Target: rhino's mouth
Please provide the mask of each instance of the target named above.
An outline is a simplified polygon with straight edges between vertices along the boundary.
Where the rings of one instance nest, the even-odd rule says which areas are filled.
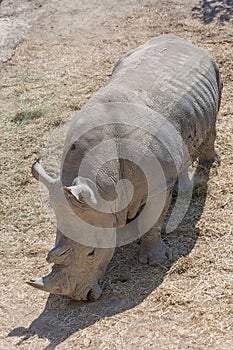
[[[88,301],[94,301],[98,299],[100,297],[102,293],[102,289],[100,285],[99,286],[99,282],[97,282],[97,283],[93,285],[93,287],[88,291],[90,292],[88,292],[86,297]]]

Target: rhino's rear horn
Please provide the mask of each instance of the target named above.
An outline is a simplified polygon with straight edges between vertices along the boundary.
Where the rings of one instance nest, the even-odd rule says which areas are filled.
[[[31,170],[33,177],[44,184],[47,188],[49,191],[54,184],[56,180],[51,177],[47,174],[45,170],[39,161],[39,159],[37,159],[33,164]]]
[[[55,247],[50,250],[46,258],[47,262],[49,263],[53,263],[59,265],[63,265],[68,263],[73,257],[73,251],[71,246],[69,245],[64,241],[60,241]]]

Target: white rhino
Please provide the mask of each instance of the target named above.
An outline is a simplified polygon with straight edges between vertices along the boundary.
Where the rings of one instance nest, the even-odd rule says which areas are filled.
[[[99,283],[114,252],[114,246],[127,243],[140,236],[140,249],[139,262],[152,265],[165,263],[170,255],[168,249],[161,238],[161,227],[168,208],[170,204],[171,192],[180,173],[185,172],[190,162],[198,158],[200,163],[212,164],[218,160],[214,147],[216,116],[219,108],[222,84],[217,65],[212,58],[196,46],[174,35],[160,35],[127,54],[117,63],[107,84],[94,94],[88,102],[74,118],[67,134],[61,166],[60,177],[54,180],[47,174],[39,162],[34,163],[32,169],[33,176],[44,183],[49,190],[50,200],[57,219],[57,234],[55,247],[48,253],[47,261],[54,264],[52,272],[45,277],[30,280],[29,284],[35,287],[52,293],[67,295],[76,300],[95,300],[100,296],[102,291]],[[114,229],[116,234],[112,244],[112,233]],[[86,159],[85,167],[81,166]]]

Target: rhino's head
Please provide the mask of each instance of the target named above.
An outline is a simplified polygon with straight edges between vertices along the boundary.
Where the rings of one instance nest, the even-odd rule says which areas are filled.
[[[32,171],[33,176],[44,184],[49,191],[50,201],[56,215],[57,221],[57,229],[56,246],[47,254],[47,261],[54,264],[51,273],[44,277],[30,280],[28,284],[45,291],[55,294],[63,294],[77,300],[95,300],[100,296],[102,291],[99,283],[114,252],[114,248],[100,248],[101,245],[93,246],[93,244],[80,244],[88,241],[88,237],[85,237],[82,243],[78,238],[76,242],[75,231],[77,235],[82,228],[79,227],[80,220],[75,221],[75,216],[87,221],[90,225],[94,224],[98,221],[103,228],[115,227],[115,218],[113,214],[100,213],[85,205],[85,200],[96,202],[94,193],[88,183],[81,183],[76,181],[71,187],[62,187],[61,183],[59,178],[55,180],[50,177],[45,171],[40,163],[37,162],[33,164]],[[88,229],[87,232],[82,232],[82,235],[89,235]]]

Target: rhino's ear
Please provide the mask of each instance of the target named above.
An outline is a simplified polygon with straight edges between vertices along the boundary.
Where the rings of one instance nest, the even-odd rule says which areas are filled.
[[[93,205],[97,204],[97,201],[95,196],[94,193],[91,188],[90,188],[86,185],[73,185],[75,186],[63,187],[63,189],[64,193],[68,195],[71,199],[72,200],[73,198],[73,203],[79,205]]]
[[[39,159],[35,161],[32,166],[31,171],[34,178],[41,182],[46,186],[49,191],[52,186],[53,186],[56,180],[52,178],[48,175],[39,161]]]

